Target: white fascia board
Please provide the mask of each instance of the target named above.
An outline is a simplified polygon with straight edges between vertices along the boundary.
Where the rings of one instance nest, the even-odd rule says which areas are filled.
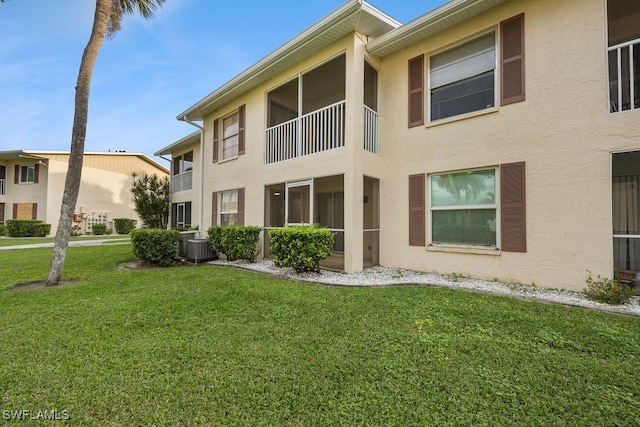
[[[477,9],[473,14],[479,14],[491,8],[509,0],[450,0],[450,1],[396,29],[389,32],[374,40],[367,45],[368,52],[380,56],[385,56],[403,48],[416,41],[412,39],[418,34],[422,32],[424,38],[436,33],[443,29],[461,22],[469,17],[467,14],[464,18],[455,19],[470,10]]]
[[[400,23],[363,0],[350,0],[280,47],[275,50],[198,102],[177,116],[177,120],[185,120],[198,121],[203,119],[203,112],[215,102],[239,87],[248,83],[253,79],[268,71],[272,67],[298,50],[337,26],[341,22],[362,11],[369,13],[393,28],[397,28]],[[249,84],[248,90],[252,86]]]

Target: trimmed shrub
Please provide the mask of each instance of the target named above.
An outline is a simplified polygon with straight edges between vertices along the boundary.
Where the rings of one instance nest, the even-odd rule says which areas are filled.
[[[128,234],[136,227],[137,220],[125,218],[114,218],[113,220],[114,226],[116,233],[121,234]]]
[[[319,262],[331,255],[331,251],[336,235],[327,229],[316,226],[292,226],[283,228],[276,228],[269,230],[270,250],[275,257],[274,264],[279,267],[290,267],[299,273],[309,271],[320,272]]]
[[[104,235],[106,232],[107,228],[106,224],[93,224],[92,227],[92,231],[94,235]]]
[[[4,225],[0,225],[0,236],[5,236],[6,234],[6,226]]]
[[[603,303],[618,305],[628,303],[633,295],[633,289],[626,284],[622,283],[617,278],[611,279],[603,278],[599,275],[594,279],[589,271],[586,280],[587,287],[584,291],[586,297],[591,300]]]
[[[261,228],[256,226],[215,226],[208,229],[208,238],[210,247],[218,253],[224,254],[228,260],[242,259],[254,263],[259,252],[258,244]]]
[[[133,252],[137,258],[146,262],[164,267],[171,265],[178,254],[178,245],[179,233],[174,230],[150,229],[135,229],[130,232],[133,248]]]
[[[39,220],[24,220],[12,219],[6,221],[6,229],[8,237],[43,237],[48,236],[51,230],[51,224],[46,224]]]

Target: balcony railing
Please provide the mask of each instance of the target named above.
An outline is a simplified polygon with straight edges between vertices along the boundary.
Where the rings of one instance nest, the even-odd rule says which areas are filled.
[[[619,44],[608,48],[609,68],[610,112],[616,112],[629,110],[640,109],[640,38]]]
[[[171,178],[171,190],[173,193],[181,191],[188,190],[192,189],[192,171],[188,171],[181,174],[173,175]]]
[[[364,108],[364,148],[365,150],[375,154],[379,154],[379,116],[377,112],[365,105]]]
[[[0,195],[5,195],[6,193],[6,179],[0,179]]]
[[[270,164],[336,148],[343,147],[345,142],[345,101],[341,101],[281,124],[266,129],[265,156],[265,163]]]

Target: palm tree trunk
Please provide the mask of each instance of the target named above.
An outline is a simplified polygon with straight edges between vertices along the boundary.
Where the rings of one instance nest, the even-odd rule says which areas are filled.
[[[96,0],[96,6],[91,36],[82,56],[76,87],[75,106],[69,162],[61,206],[59,223],[56,234],[54,248],[46,282],[46,286],[55,286],[59,284],[61,277],[69,241],[73,214],[74,213],[80,187],[88,113],[88,107],[91,79],[94,65],[105,37],[109,21],[111,6],[111,0]]]

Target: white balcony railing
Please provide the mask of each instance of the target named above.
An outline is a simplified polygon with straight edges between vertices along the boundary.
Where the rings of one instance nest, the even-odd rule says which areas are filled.
[[[640,109],[640,70],[638,64],[640,64],[640,38],[612,46],[608,48],[609,68],[610,112],[614,112],[638,109]]]
[[[365,150],[375,154],[379,154],[379,116],[377,112],[365,105],[364,108],[364,148]]]
[[[344,134],[345,126],[345,101],[341,101],[281,124],[266,129],[265,154],[265,163],[270,164],[336,148],[343,147],[345,142]]]
[[[0,179],[0,195],[5,195],[6,193],[6,179]]]
[[[171,190],[173,193],[186,190],[192,189],[192,171],[188,171],[181,174],[173,175],[171,178]]]

